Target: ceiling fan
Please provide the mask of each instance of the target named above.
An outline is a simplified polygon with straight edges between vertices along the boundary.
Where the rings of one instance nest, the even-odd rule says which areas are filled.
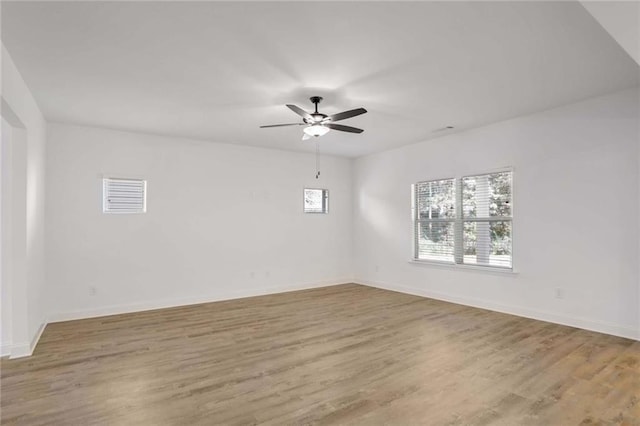
[[[303,123],[278,124],[272,125],[264,125],[259,128],[264,128],[290,126],[299,126],[306,125],[304,131],[303,140],[321,136],[332,130],[354,133],[362,133],[363,129],[337,124],[334,122],[358,116],[367,112],[365,108],[359,108],[330,115],[323,114],[318,112],[318,104],[324,99],[319,96],[314,96],[309,99],[315,106],[315,111],[310,114],[296,105],[288,104],[286,106],[298,115],[302,117]]]

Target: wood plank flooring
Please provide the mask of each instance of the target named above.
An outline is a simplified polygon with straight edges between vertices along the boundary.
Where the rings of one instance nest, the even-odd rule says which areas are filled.
[[[48,325],[32,358],[1,361],[1,424],[40,425],[243,425],[335,424],[390,425],[640,425],[640,342],[404,294],[351,284],[297,292],[53,324]]]

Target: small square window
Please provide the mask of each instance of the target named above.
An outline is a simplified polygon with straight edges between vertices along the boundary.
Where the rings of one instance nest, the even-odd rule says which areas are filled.
[[[146,212],[146,181],[142,180],[111,178],[103,178],[103,213],[126,213],[133,214]]]
[[[328,213],[328,203],[329,191],[326,189],[322,189],[304,188],[304,213]]]

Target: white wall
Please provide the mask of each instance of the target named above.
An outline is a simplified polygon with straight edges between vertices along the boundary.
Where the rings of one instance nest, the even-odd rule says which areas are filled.
[[[8,282],[2,281],[2,286],[10,286],[11,302],[11,357],[30,355],[45,322],[46,315],[41,298],[45,290],[44,248],[45,150],[46,123],[36,102],[17,69],[6,49],[2,46],[1,54],[2,62],[2,76],[1,95],[3,124],[11,126],[11,183],[12,187],[11,204],[5,203],[7,197],[3,197],[3,216],[7,208],[11,209],[11,274]],[[3,253],[3,266],[6,258]],[[3,232],[3,240],[7,238]]]
[[[355,273],[359,282],[625,336],[638,338],[639,234],[638,91],[630,90],[576,104],[357,159],[354,164],[354,205]],[[514,263],[517,274],[502,274],[411,264],[411,234],[410,185],[418,181],[486,171],[505,166],[514,166]],[[557,287],[564,288],[565,299],[554,298]]]
[[[0,261],[0,356],[10,355],[12,336],[12,305],[11,286],[8,284],[11,280],[12,248],[10,244],[12,240],[11,218],[10,211],[12,190],[11,177],[11,137],[12,133],[10,124],[5,119],[1,117],[0,140]]]
[[[308,154],[163,137],[85,127],[51,124],[48,133],[47,168],[47,267],[51,318],[55,320],[228,298],[352,281],[352,239],[351,160],[326,156],[321,159],[321,179],[315,180],[315,156]],[[148,182],[147,213],[138,215],[108,215],[101,212],[101,176],[145,178]],[[305,185],[330,189],[330,213],[326,215],[302,214],[302,192]]]

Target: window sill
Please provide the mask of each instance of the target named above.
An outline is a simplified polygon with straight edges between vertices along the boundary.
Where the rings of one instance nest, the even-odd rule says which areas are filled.
[[[500,275],[517,275],[520,273],[513,269],[493,267],[489,267],[470,265],[457,264],[453,263],[424,260],[410,259],[409,263],[414,265],[426,267],[432,267],[465,271],[486,273]]]

